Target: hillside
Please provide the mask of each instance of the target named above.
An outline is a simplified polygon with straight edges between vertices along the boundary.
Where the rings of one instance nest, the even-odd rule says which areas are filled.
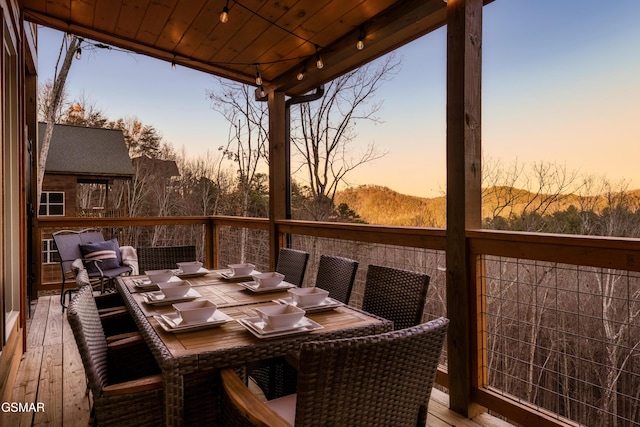
[[[446,201],[444,197],[432,198],[423,198],[401,194],[386,187],[371,185],[367,185],[345,189],[336,195],[336,204],[345,203],[359,215],[366,223],[403,226],[438,227],[444,227],[446,222]]]
[[[345,203],[361,217],[366,223],[401,226],[438,227],[446,227],[446,200],[444,196],[433,198],[424,198],[402,194],[383,186],[365,185],[346,189],[336,195],[336,204]],[[510,187],[492,187],[483,190],[483,218],[498,216],[507,217],[521,214],[524,209],[551,214],[555,212],[565,210],[572,205],[578,208],[582,207],[598,212],[609,204],[605,196],[581,197],[573,194],[556,196],[545,194],[535,195],[527,191]],[[640,190],[633,190],[625,193],[631,200],[640,201]]]

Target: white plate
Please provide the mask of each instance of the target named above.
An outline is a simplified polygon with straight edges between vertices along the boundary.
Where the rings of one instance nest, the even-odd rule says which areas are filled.
[[[282,281],[277,285],[273,287],[269,287],[265,288],[263,287],[259,287],[258,283],[254,281],[249,282],[239,282],[238,284],[243,287],[253,292],[258,293],[264,293],[280,291],[294,287],[296,286],[288,282]]]
[[[272,329],[261,320],[260,317],[250,317],[252,318],[237,319],[238,323],[239,323],[255,336],[259,338],[268,338],[305,333],[324,328],[323,326],[316,322],[306,317],[304,317],[295,325],[289,327],[277,329]]]
[[[168,332],[179,333],[199,330],[221,326],[221,325],[233,320],[231,317],[219,310],[217,310],[206,322],[192,323],[182,323],[182,320],[179,314],[173,313],[157,316],[153,316],[164,330]]]
[[[341,302],[329,297],[326,298],[319,304],[307,306],[302,306],[293,301],[293,297],[284,298],[273,300],[273,301],[280,304],[289,304],[294,305],[304,310],[309,313],[319,312],[333,309],[339,307],[343,305]]]
[[[156,306],[169,305],[177,302],[190,301],[202,296],[195,290],[191,288],[184,297],[170,298],[166,298],[162,291],[156,291],[143,293],[142,295],[144,302],[150,305],[158,305]]]
[[[254,270],[249,274],[247,275],[237,276],[233,276],[235,275],[231,272],[219,272],[218,274],[223,278],[229,280],[241,280],[252,279],[252,275],[259,274],[261,272]]]
[[[202,267],[196,272],[192,273],[187,273],[181,272],[183,271],[179,269],[173,270],[176,276],[181,278],[200,277],[210,273],[210,270],[209,270]]]

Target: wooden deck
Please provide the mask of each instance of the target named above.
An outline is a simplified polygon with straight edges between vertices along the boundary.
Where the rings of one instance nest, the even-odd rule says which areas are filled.
[[[90,412],[90,398],[87,394],[86,381],[84,371],[71,329],[61,311],[59,296],[39,297],[37,304],[32,305],[32,317],[27,323],[27,352],[23,355],[13,393],[12,402],[44,404],[44,411],[3,414],[6,426],[52,426],[71,427],[88,425]],[[433,389],[427,426],[432,427],[459,426],[465,427],[492,426],[511,426],[485,414],[480,415],[471,420],[465,418],[448,409],[448,395]]]

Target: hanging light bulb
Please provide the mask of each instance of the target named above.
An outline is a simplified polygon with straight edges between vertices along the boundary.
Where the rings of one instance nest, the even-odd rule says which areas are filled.
[[[75,54],[75,58],[79,60],[80,58],[81,60],[81,55],[82,51],[80,47],[78,47]]]
[[[262,84],[262,80],[261,75],[259,71],[258,64],[255,64],[256,68],[256,77],[255,79],[256,85],[261,86]]]
[[[71,41],[72,40],[73,34],[71,32],[67,32],[66,35],[68,41]]]
[[[306,71],[306,67],[303,67],[299,73],[297,75],[297,80],[301,81],[302,80],[304,79]]]
[[[357,42],[356,45],[357,50],[363,50],[365,45],[364,46],[365,33],[364,35],[364,30],[361,26],[359,37]]]
[[[172,70],[175,70],[176,68],[176,64],[175,60],[171,62],[171,66]]]
[[[225,5],[219,18],[222,23],[227,23],[229,18],[229,10],[228,5],[229,1],[227,0]]]
[[[266,96],[266,93],[264,88],[261,84],[259,87],[260,95],[260,97],[263,98]]]
[[[318,69],[322,69],[324,67],[324,63],[319,53],[318,52],[318,47],[316,44],[316,65]]]

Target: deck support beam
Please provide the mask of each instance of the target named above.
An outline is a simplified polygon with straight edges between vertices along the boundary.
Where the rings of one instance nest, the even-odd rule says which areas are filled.
[[[269,123],[269,249],[270,271],[275,271],[277,255],[282,244],[282,239],[276,225],[275,221],[285,219],[287,210],[289,182],[291,178],[288,174],[287,157],[289,151],[286,145],[290,143],[286,139],[285,92],[271,91],[268,95]]]
[[[447,345],[448,357],[450,405],[451,409],[467,417],[472,413],[471,390],[471,368],[475,350],[472,345],[472,317],[475,310],[475,296],[471,291],[472,264],[466,244],[465,231],[481,227],[481,84],[482,0],[449,0],[447,4],[447,215],[447,237],[446,250],[447,272],[447,314],[451,321],[449,328]]]

